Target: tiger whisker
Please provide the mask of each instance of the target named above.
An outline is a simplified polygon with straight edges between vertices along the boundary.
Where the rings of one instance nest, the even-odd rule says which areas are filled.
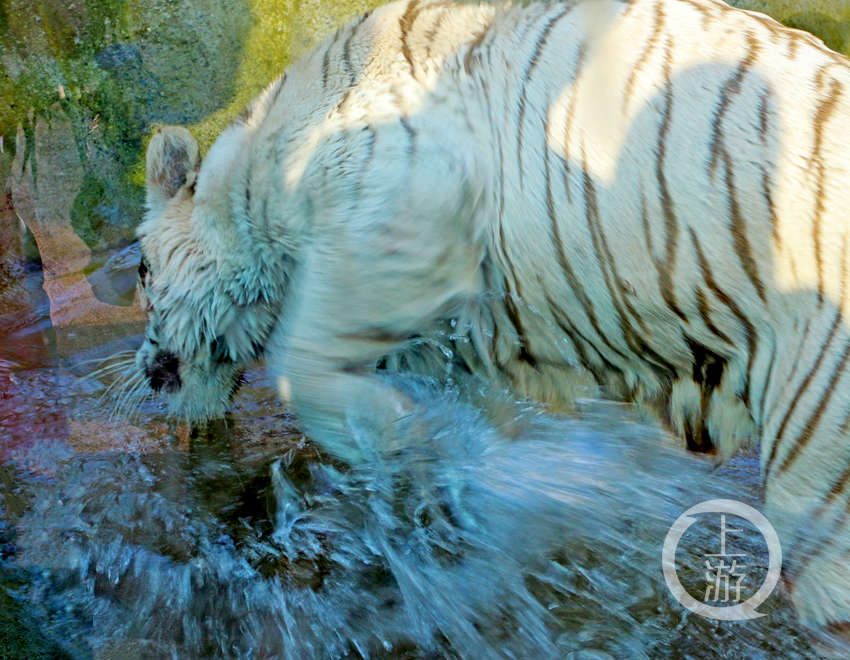
[[[110,416],[111,420],[121,408],[130,392],[134,390],[140,390],[147,385],[143,374],[136,372],[127,372],[127,377],[123,379],[116,379],[106,390],[100,397],[99,403],[103,401],[107,396],[114,400],[113,411]]]
[[[104,400],[112,393],[113,396],[122,392],[124,387],[126,387],[126,380],[116,379],[108,386],[98,399],[98,405],[102,404]]]
[[[126,349],[128,350],[119,351],[115,353],[111,353],[110,355],[103,357],[92,358],[78,361],[78,364],[82,365],[96,363],[102,363],[121,357],[132,355],[136,353],[136,349]]]
[[[142,402],[150,396],[149,389],[143,373],[136,373],[122,383],[116,394],[114,407],[109,420],[120,418],[130,421],[138,416]]]
[[[134,362],[126,361],[121,363],[106,365],[92,372],[87,375],[88,378],[97,378],[101,376],[108,375],[125,371],[128,371],[135,366]]]

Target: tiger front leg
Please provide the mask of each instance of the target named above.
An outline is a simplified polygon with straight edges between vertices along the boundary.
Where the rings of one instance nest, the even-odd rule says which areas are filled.
[[[347,186],[350,167],[336,179],[334,167],[323,164],[322,177],[312,198],[314,237],[290,285],[290,299],[275,334],[269,355],[283,397],[293,404],[307,430],[324,451],[346,462],[359,462],[366,457],[349,430],[349,420],[364,418],[381,439],[397,436],[397,422],[415,411],[412,401],[373,373],[375,363],[439,320],[454,315],[482,292],[480,266],[483,254],[478,223],[482,213],[483,188],[470,166],[469,151],[447,150],[424,140],[417,146],[411,163],[407,144],[379,135],[373,142],[373,168],[360,176],[357,187]]]
[[[323,250],[314,253],[299,279],[303,288],[295,307],[281,322],[272,343],[270,358],[282,399],[294,405],[306,430],[324,451],[345,462],[354,463],[364,460],[366,450],[352,433],[351,421],[362,420],[383,444],[372,448],[380,451],[391,450],[400,439],[398,422],[414,413],[415,407],[410,399],[373,373],[375,363],[382,357],[403,346],[405,342],[446,313],[450,313],[470,297],[470,291],[437,287],[420,273],[390,273],[376,265],[372,268],[342,267],[348,260],[338,254],[332,256]],[[342,272],[333,274],[326,272],[329,264],[337,265]]]
[[[349,357],[346,361],[328,360],[314,352],[301,349],[287,351],[282,358],[283,372],[277,379],[278,390],[283,400],[294,406],[306,431],[321,449],[336,459],[352,465],[361,462],[374,452],[382,453],[399,446],[391,440],[397,438],[398,423],[415,413],[415,405],[399,391],[367,372],[366,354],[361,352],[356,360],[356,352],[349,347]],[[371,444],[366,445],[353,427],[358,420],[368,427]],[[327,344],[319,343],[317,348]]]

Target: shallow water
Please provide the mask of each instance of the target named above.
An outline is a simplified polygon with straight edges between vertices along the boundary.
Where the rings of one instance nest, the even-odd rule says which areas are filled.
[[[428,412],[398,436],[408,439],[394,455],[375,456],[355,470],[328,461],[299,433],[260,372],[252,372],[228,419],[191,432],[166,420],[160,402],[147,400],[134,420],[110,419],[109,379],[87,377],[82,352],[59,368],[15,372],[0,405],[0,421],[14,439],[3,446],[3,575],[8,592],[38,632],[71,658],[270,658],[461,658],[468,659],[823,658],[818,642],[795,621],[789,605],[777,592],[760,608],[765,618],[741,623],[714,622],[689,613],[672,598],[661,575],[661,545],[670,524],[690,506],[707,499],[723,497],[758,504],[757,463],[748,455],[721,469],[677,449],[656,427],[639,422],[626,405],[584,401],[579,416],[567,417],[546,413],[470,383],[450,390],[409,376],[395,379]],[[683,583],[700,601],[706,584],[702,568],[705,553],[718,552],[717,516],[706,516],[685,535],[677,556]],[[753,569],[744,584],[753,592],[762,580],[768,554],[760,535],[740,522],[735,548],[748,554]],[[368,454],[376,440],[375,433],[354,421],[352,430]]]
[[[408,449],[349,471],[324,459],[301,435],[260,372],[252,373],[228,420],[192,431],[168,421],[159,402],[146,401],[133,419],[116,418],[109,374],[92,378],[93,360],[138,344],[140,309],[130,305],[138,260],[132,232],[142,212],[143,140],[159,122],[189,123],[205,145],[296,53],[373,0],[246,1],[164,0],[64,2],[13,0],[0,9],[5,51],[0,73],[0,171],[6,195],[0,198],[0,660],[52,658],[107,660],[265,658],[493,658],[597,660],[655,658],[791,659],[823,657],[821,641],[796,623],[791,608],[778,591],[761,608],[767,617],[743,623],[720,623],[693,616],[672,599],[661,576],[661,544],[671,523],[692,504],[718,496],[759,504],[758,463],[751,453],[720,470],[669,445],[664,435],[619,405],[587,401],[577,418],[558,417],[516,404],[497,392],[449,392],[412,379],[401,382],[430,412],[407,432]],[[842,3],[734,0],[740,7],[777,11],[777,17],[821,35],[831,47],[848,51],[848,14]],[[718,519],[707,516],[684,537],[678,556],[683,582],[698,599],[705,591],[704,554],[717,551]],[[747,553],[753,567],[745,583],[752,593],[764,573],[766,550],[759,534],[737,522],[736,550]],[[355,425],[354,430],[367,449],[375,435]]]

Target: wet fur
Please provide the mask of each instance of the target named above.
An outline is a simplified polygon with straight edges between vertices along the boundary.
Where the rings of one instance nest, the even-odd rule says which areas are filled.
[[[162,350],[178,356],[180,387],[167,394],[176,412],[194,418],[217,414],[226,404],[240,367],[263,352],[284,397],[295,405],[308,429],[329,453],[353,462],[360,458],[345,428],[347,414],[366,415],[387,428],[416,409],[406,397],[370,373],[380,361],[443,369],[419,343],[432,333],[468,367],[509,385],[519,394],[566,407],[577,393],[601,389],[654,410],[694,449],[725,456],[760,441],[769,513],[787,545],[786,579],[801,613],[811,621],[846,621],[850,615],[850,441],[850,333],[847,326],[847,213],[850,208],[850,64],[811,36],[712,0],[592,0],[513,7],[475,6],[413,0],[385,6],[339,30],[267,89],[219,138],[199,168],[195,141],[184,129],[164,129],[148,150],[148,216],[138,232],[149,268],[145,286],[151,319],[137,365],[149,370]]]

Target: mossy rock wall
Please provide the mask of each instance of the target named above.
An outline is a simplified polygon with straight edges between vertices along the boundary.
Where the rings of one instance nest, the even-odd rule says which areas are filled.
[[[38,183],[35,135],[39,121],[49,126],[59,117],[72,121],[78,157],[85,171],[83,184],[73,204],[71,219],[75,231],[95,252],[112,250],[129,241],[143,210],[143,157],[147,137],[158,124],[181,124],[193,129],[205,150],[229,121],[300,52],[349,17],[377,4],[368,0],[315,1],[305,0],[42,0],[5,0],[0,6],[0,181],[6,182],[17,153]]]

